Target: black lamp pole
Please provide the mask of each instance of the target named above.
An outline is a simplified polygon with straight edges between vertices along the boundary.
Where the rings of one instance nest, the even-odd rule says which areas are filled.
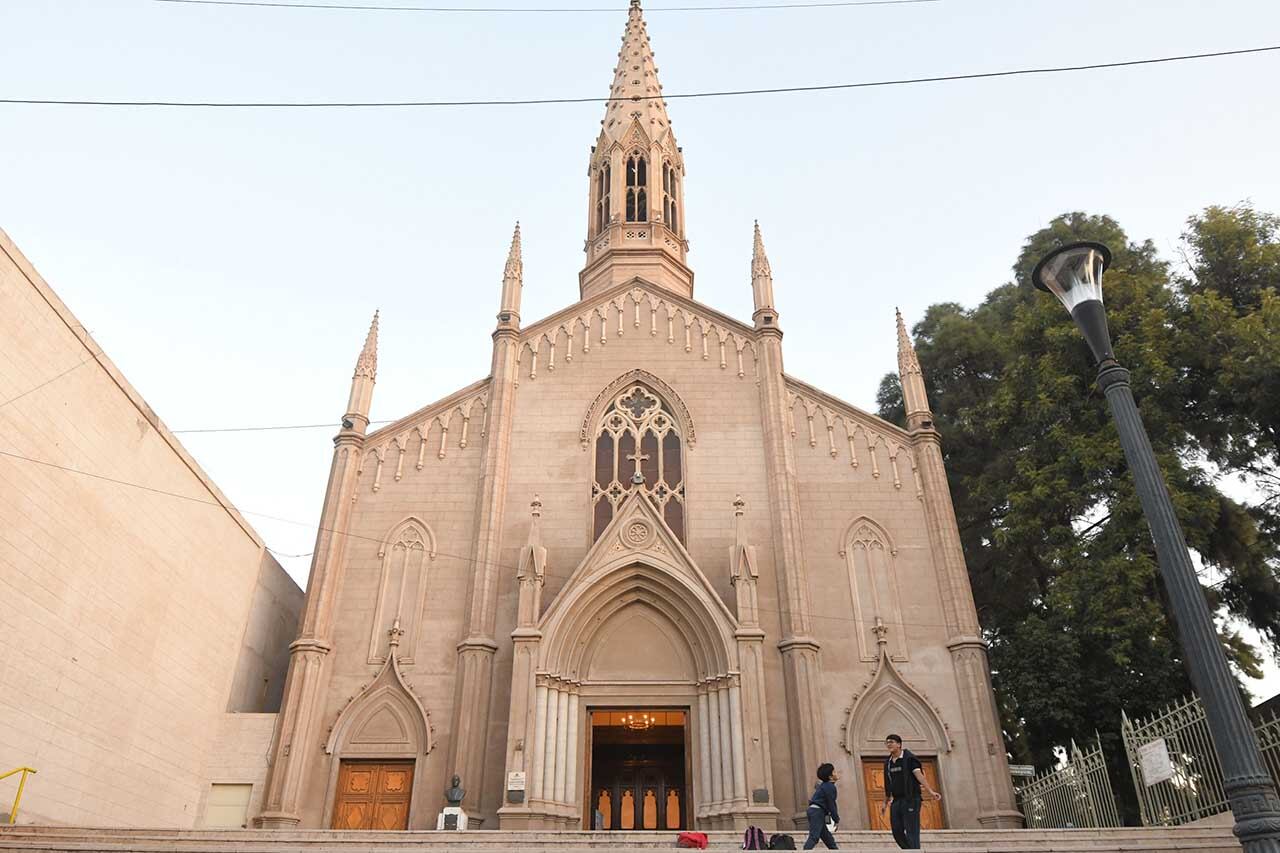
[[[1243,706],[1169,496],[1130,387],[1129,374],[1114,358],[1101,296],[1101,278],[1111,259],[1106,247],[1096,243],[1075,243],[1059,248],[1040,261],[1031,277],[1036,287],[1054,294],[1063,302],[1084,335],[1098,363],[1097,383],[1109,402],[1127,463],[1135,480],[1138,494],[1154,540],[1157,557],[1193,686],[1202,701],[1223,774],[1224,789],[1235,819],[1234,831],[1246,853],[1280,853],[1280,799],[1260,753],[1252,725]]]

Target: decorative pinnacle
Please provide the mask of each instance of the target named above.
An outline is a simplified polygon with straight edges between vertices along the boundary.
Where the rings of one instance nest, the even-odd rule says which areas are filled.
[[[536,494],[530,504],[531,510],[531,515],[536,518],[540,517],[542,513],[542,503],[539,495]]]
[[[908,373],[922,374],[920,365],[902,316],[899,310],[895,308],[897,330],[899,371],[900,375]]]
[[[364,376],[376,380],[377,358],[377,346],[379,319],[379,312],[376,310],[363,347],[357,361],[355,372],[356,377]]]
[[[763,244],[762,237],[758,221],[756,221],[754,227],[752,270],[752,277],[771,276],[771,270]]]
[[[740,493],[738,494],[733,502],[735,516],[740,517],[744,515],[746,504]]]
[[[514,230],[512,241],[504,270],[504,278],[511,279],[522,279],[522,261],[521,234],[518,220]]]

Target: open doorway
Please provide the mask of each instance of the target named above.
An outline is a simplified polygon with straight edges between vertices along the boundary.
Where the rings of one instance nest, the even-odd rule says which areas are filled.
[[[591,786],[584,818],[584,827],[605,830],[680,830],[692,827],[688,781],[690,777],[687,746],[688,712],[680,709],[628,708],[624,709],[590,709],[589,744]]]

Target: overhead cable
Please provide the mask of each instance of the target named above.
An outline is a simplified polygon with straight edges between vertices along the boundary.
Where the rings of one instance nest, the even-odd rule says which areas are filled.
[[[698,92],[656,96],[634,96],[624,99],[605,97],[579,97],[512,99],[408,101],[360,101],[350,102],[328,101],[261,102],[61,99],[0,98],[1,104],[76,106],[281,109],[381,108],[508,106],[596,103],[606,103],[618,100],[632,101],[687,99],[772,94],[800,93],[886,87],[1060,73],[1149,65],[1280,51],[1280,45],[1259,47],[1080,65],[1040,67],[999,71],[816,85]]]

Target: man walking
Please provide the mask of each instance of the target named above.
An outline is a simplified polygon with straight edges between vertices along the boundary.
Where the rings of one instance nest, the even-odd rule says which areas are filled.
[[[886,798],[881,808],[882,815],[886,808],[890,809],[890,817],[893,836],[901,849],[920,849],[920,830],[921,786],[926,790],[930,799],[941,800],[941,794],[930,787],[925,778],[921,764],[914,754],[903,748],[901,736],[889,733],[884,744],[890,753],[884,767],[884,785]]]

